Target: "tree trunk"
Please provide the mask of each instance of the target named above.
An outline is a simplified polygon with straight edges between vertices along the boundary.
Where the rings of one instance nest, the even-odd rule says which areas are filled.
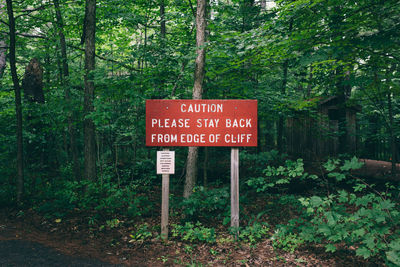
[[[161,0],[160,3],[160,18],[161,20],[160,24],[161,30],[160,28],[161,37],[164,38],[166,37],[166,29],[165,12],[165,0]]]
[[[20,204],[22,200],[24,189],[24,176],[23,153],[23,146],[22,123],[22,116],[21,93],[21,89],[19,83],[16,67],[16,38],[15,23],[13,9],[12,4],[12,0],[6,0],[7,5],[7,9],[9,20],[9,36],[10,40],[9,53],[10,69],[12,77],[15,93],[15,101],[16,115],[17,127],[16,131],[17,139],[17,203]]]
[[[309,68],[309,73],[308,82],[306,96],[308,98],[310,98],[312,89],[313,73],[313,67],[311,64]]]
[[[283,115],[279,115],[279,118],[277,128],[277,144],[278,150],[282,153],[284,149],[283,141],[284,129],[284,119]],[[286,93],[287,80],[288,70],[289,61],[286,59],[283,64],[283,74],[282,85],[281,89],[282,97],[284,97]],[[292,30],[293,26],[293,19],[291,19],[289,25],[289,29],[288,33],[290,34]]]
[[[392,92],[390,84],[391,80],[391,73],[396,69],[394,65],[387,71],[388,73],[388,82],[389,82],[387,95],[388,107],[388,121],[389,123],[388,128],[390,140],[391,156],[391,164],[392,162],[391,170],[391,174],[393,178],[396,176],[396,171],[397,173],[396,167],[397,157],[396,138],[394,130],[395,125],[394,122],[393,105]]]
[[[93,103],[94,97],[94,82],[93,71],[95,68],[95,36],[96,4],[96,0],[86,0],[85,19],[86,17],[85,26],[85,36],[84,40],[85,46],[85,68],[84,83],[85,87],[84,94],[84,116],[85,114],[84,123],[84,144],[85,148],[84,151],[85,171],[84,175],[86,180],[95,180],[96,176],[96,157],[95,134],[95,126],[92,119],[87,117],[94,109]]]
[[[7,36],[6,33],[0,33],[0,88],[1,86],[1,80],[3,76],[5,68],[6,68],[6,53],[7,49],[6,44],[6,40]],[[0,17],[3,17],[4,13],[6,9],[5,8],[6,4],[5,4],[4,0],[0,0]]]
[[[1,78],[3,77],[4,71],[6,67],[6,41],[5,43],[6,35],[4,34],[0,34],[0,86],[1,84]]]
[[[391,162],[392,164],[391,169],[391,173],[394,178],[396,175],[396,149],[396,142],[394,132],[394,121],[392,103],[392,99],[390,89],[388,93],[387,92],[388,106],[389,126],[390,143],[391,151]]]
[[[206,51],[204,47],[205,43],[206,29],[206,0],[198,0],[197,3],[196,26],[196,53],[197,55],[195,63],[194,83],[192,99],[202,99],[203,89],[203,85],[205,73],[205,55]],[[183,196],[187,199],[192,193],[194,187],[196,183],[197,169],[198,147],[189,147],[187,159],[186,174]]]
[[[283,138],[284,120],[284,116],[281,114],[279,117],[277,133],[277,143],[278,149],[281,153],[284,152],[283,143]],[[283,77],[281,91],[283,97],[286,93],[287,78],[288,70],[288,60],[286,59],[283,65]]]
[[[71,108],[71,104],[70,87],[68,77],[69,79],[69,69],[67,57],[67,51],[65,37],[64,32],[63,34],[64,28],[60,7],[59,4],[59,0],[53,0],[54,3],[59,35],[60,46],[62,61],[62,73],[61,77],[62,79],[62,83],[65,89],[65,97],[66,101]],[[76,139],[76,133],[75,128],[73,123],[74,119],[72,109],[68,113],[68,127],[70,147],[70,152],[71,150],[73,168],[75,179],[80,180],[80,168],[79,163],[77,146]]]

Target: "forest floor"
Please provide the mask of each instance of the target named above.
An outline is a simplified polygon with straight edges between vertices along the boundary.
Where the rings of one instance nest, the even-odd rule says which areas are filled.
[[[132,227],[125,226],[101,231],[94,231],[88,227],[86,223],[82,223],[82,217],[77,216],[61,220],[49,220],[30,210],[22,212],[6,210],[0,210],[0,262],[1,266],[110,266],[114,265],[137,266],[380,266],[375,262],[366,262],[354,257],[354,252],[346,250],[340,250],[333,254],[326,254],[323,247],[304,247],[292,253],[274,249],[270,239],[260,242],[255,246],[242,243],[191,244],[173,240],[165,242],[157,238],[150,239],[143,242],[131,242]],[[157,222],[148,220],[149,224],[157,224]]]

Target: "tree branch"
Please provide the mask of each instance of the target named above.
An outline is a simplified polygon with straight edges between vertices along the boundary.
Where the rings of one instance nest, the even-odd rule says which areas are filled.
[[[113,59],[107,58],[103,56],[96,54],[95,53],[95,57],[105,61],[111,62],[116,64],[120,66],[129,70],[138,72],[139,70],[134,67],[124,63],[118,61]],[[29,38],[50,39],[49,38],[45,36],[29,34],[25,33],[16,33],[16,35]],[[72,45],[73,44],[66,44],[70,47],[80,51],[84,52],[84,49],[80,47]]]
[[[193,16],[196,18],[196,12],[195,11],[192,3],[191,0],[188,0],[190,7],[192,11]]]
[[[50,4],[47,4],[40,6],[36,8],[30,9],[26,9],[19,12],[23,12],[23,13],[16,16],[15,15],[15,19],[16,19],[25,15],[27,15],[33,12],[45,9],[46,7],[50,6]]]
[[[32,14],[27,14],[27,16],[33,19],[48,23],[53,23],[53,21],[44,19],[42,18],[40,18],[36,16],[30,15]]]
[[[2,23],[6,25],[7,26],[9,26],[9,24],[3,20],[0,19],[0,23]]]
[[[45,36],[40,35],[36,35],[25,33],[21,33],[17,32],[16,35],[24,37],[34,38],[47,39],[49,39]],[[0,31],[0,34],[6,34],[8,33],[4,31]]]
[[[33,38],[48,39],[46,36],[36,35],[24,33],[16,33],[16,35],[24,37]]]
[[[95,57],[100,59],[103,60],[114,63],[129,70],[139,72],[140,70],[133,67],[124,63],[108,58],[105,57],[97,54],[95,54]],[[67,44],[67,46],[68,46],[75,49],[80,51],[84,51],[84,49],[71,44]]]

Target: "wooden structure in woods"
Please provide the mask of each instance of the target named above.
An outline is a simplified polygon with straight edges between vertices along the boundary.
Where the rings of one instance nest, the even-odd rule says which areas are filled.
[[[317,102],[316,109],[309,111],[295,111],[295,116],[287,118],[286,123],[286,148],[287,152],[290,156],[299,157],[312,160],[328,156],[335,156],[341,153],[349,153],[354,154],[357,150],[357,124],[356,115],[360,108],[358,105],[350,105],[347,103],[342,104],[338,96],[334,96]]]

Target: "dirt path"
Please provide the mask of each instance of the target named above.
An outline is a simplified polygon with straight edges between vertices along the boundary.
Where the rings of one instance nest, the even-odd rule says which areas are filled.
[[[85,245],[75,241],[61,238],[54,238],[53,236],[36,230],[32,227],[12,222],[3,216],[0,216],[0,266],[90,266],[121,266],[123,265],[113,264],[113,260],[110,260],[106,252],[103,257],[96,251]]]
[[[48,220],[29,210],[24,212],[24,216],[19,216],[18,213],[0,209],[0,266],[138,266],[142,267],[167,266],[256,266],[325,266],[333,266],[337,267],[346,266],[371,266],[366,262],[354,257],[349,251],[339,251],[334,254],[326,254],[324,247],[307,247],[293,253],[276,250],[272,247],[271,240],[267,239],[259,243],[254,247],[239,243],[197,244],[184,243],[179,240],[172,240],[166,243],[154,238],[143,243],[137,242],[129,242],[128,236],[133,230],[128,226],[94,233],[85,228],[86,224],[79,221],[79,217],[67,219],[57,223],[52,220]]]
[[[45,246],[39,243],[25,240],[2,240],[0,243],[0,266],[39,266],[43,267],[50,266],[88,266],[118,266],[102,262],[96,259],[74,257],[74,256],[65,255],[54,249]]]

